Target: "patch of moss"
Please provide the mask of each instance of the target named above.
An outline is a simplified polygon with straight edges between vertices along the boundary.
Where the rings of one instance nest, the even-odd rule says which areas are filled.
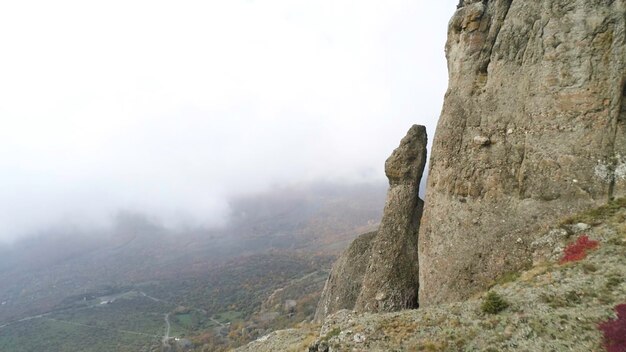
[[[501,285],[512,282],[517,281],[521,275],[520,272],[514,271],[516,272],[508,272],[499,277],[497,281],[496,282],[497,285]]]
[[[626,242],[621,238],[617,237],[613,237],[606,242],[610,244],[610,245],[619,246],[625,246],[626,244]]]
[[[563,297],[551,294],[544,293],[540,295],[540,300],[544,303],[548,304],[551,308],[555,309],[565,307],[568,305],[566,300]]]
[[[490,291],[485,298],[481,306],[482,312],[488,314],[496,314],[508,308],[510,305],[504,298],[495,292]]]
[[[626,208],[626,197],[612,200],[605,205],[592,209],[579,213],[568,218],[564,220],[563,224],[587,223],[588,224],[596,225],[601,223],[605,220],[615,215],[621,210]]]
[[[337,327],[333,329],[327,334],[322,339],[322,341],[327,341],[334,337],[338,336],[341,332],[341,328]]]
[[[587,274],[596,272],[598,269],[598,268],[595,264],[587,262],[583,262],[581,266],[584,272]]]
[[[448,351],[448,343],[444,341],[423,341],[418,347],[417,351],[437,352],[441,352]]]
[[[582,304],[582,300],[579,294],[575,291],[570,291],[565,295],[565,299],[569,306],[570,305],[571,306],[580,304],[581,302]]]
[[[533,320],[529,322],[529,326],[534,332],[537,336],[543,336],[547,334],[547,332],[546,325],[542,322],[537,320]]]
[[[572,307],[581,304],[582,300],[581,296],[578,292],[574,291],[570,291],[563,295],[547,294],[545,293],[540,296],[541,301],[547,304],[552,308],[557,309],[557,308]]]
[[[612,290],[614,289],[621,284],[625,280],[620,275],[614,274],[610,276],[609,276],[605,286],[608,290]]]

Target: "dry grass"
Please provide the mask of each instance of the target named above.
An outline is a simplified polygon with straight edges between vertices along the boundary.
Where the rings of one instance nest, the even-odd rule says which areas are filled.
[[[568,224],[585,223],[593,225],[597,225],[603,222],[617,214],[619,212],[626,208],[626,198],[620,198],[611,201],[605,205],[579,213],[569,217],[564,220],[562,224]]]

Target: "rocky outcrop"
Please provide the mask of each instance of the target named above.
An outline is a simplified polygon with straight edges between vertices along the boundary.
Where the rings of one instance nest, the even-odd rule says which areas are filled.
[[[484,308],[488,295],[477,295],[465,301],[422,307],[416,310],[380,314],[360,313],[343,310],[328,317],[322,326],[302,326],[300,330],[292,330],[274,333],[238,350],[254,352],[281,351],[440,351],[603,351],[603,334],[597,323],[615,319],[614,307],[626,303],[626,228],[623,223],[626,216],[626,198],[608,205],[572,217],[571,236],[553,235],[564,230],[559,222],[550,225],[543,233],[545,249],[549,256],[544,258],[551,264],[542,263],[502,280],[490,289],[508,303],[508,307],[496,313]],[[580,261],[561,265],[557,264],[565,254],[564,247],[573,244],[583,233],[601,244]],[[579,224],[584,220],[594,225]]]
[[[385,172],[390,184],[382,220],[377,234],[373,241],[371,258],[363,282],[362,290],[355,307],[356,311],[377,312],[388,312],[418,307],[418,290],[419,284],[417,240],[420,221],[422,215],[423,203],[419,198],[419,187],[426,161],[426,152],[427,139],[425,127],[414,125],[402,140],[399,146],[385,162]]]
[[[545,0],[537,1],[487,0],[466,0],[461,2],[450,23],[446,52],[449,70],[449,86],[434,140],[429,173],[427,198],[419,236],[420,306],[464,299],[484,289],[500,275],[528,266],[531,260],[530,245],[545,224],[576,211],[604,203],[610,198],[626,195],[626,104],[624,83],[626,79],[626,0]]]
[[[372,241],[377,232],[371,232],[358,236],[342,254],[333,265],[331,272],[327,280],[319,302],[315,315],[315,321],[322,322],[327,315],[343,309],[353,310],[357,299],[360,294],[363,280],[371,254]]]
[[[418,196],[419,186],[426,160],[426,149],[427,139],[425,127],[414,124],[402,140],[399,146],[385,162],[385,171],[390,183],[385,207],[381,224],[377,232],[363,235],[356,239],[334,265],[323,292],[314,318],[320,322],[328,315],[342,309],[346,309],[371,312],[390,311],[417,307],[418,281],[417,238],[423,203]]]

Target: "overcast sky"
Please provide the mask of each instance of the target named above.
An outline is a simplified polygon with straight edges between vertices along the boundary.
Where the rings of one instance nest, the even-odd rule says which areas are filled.
[[[0,3],[0,241],[6,241],[66,221],[79,224],[103,221],[120,209],[140,211],[174,222],[183,220],[209,224],[225,219],[228,211],[225,200],[229,195],[260,191],[272,185],[313,180],[368,181],[384,179],[383,163],[412,123],[426,124],[431,141],[447,84],[444,48],[447,25],[458,1],[394,0],[323,0],[83,1],[41,1],[19,0]]]

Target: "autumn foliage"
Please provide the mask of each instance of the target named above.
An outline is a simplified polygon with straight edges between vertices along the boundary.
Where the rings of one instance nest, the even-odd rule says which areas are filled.
[[[570,262],[578,261],[583,259],[587,256],[587,252],[598,247],[599,242],[594,240],[590,240],[587,235],[581,235],[577,240],[577,241],[567,246],[564,251],[564,254],[560,261],[561,264],[565,263]]]
[[[615,311],[617,312],[617,318],[603,323],[599,323],[598,328],[604,333],[604,346],[608,352],[626,352],[626,304],[622,304],[615,307]]]

